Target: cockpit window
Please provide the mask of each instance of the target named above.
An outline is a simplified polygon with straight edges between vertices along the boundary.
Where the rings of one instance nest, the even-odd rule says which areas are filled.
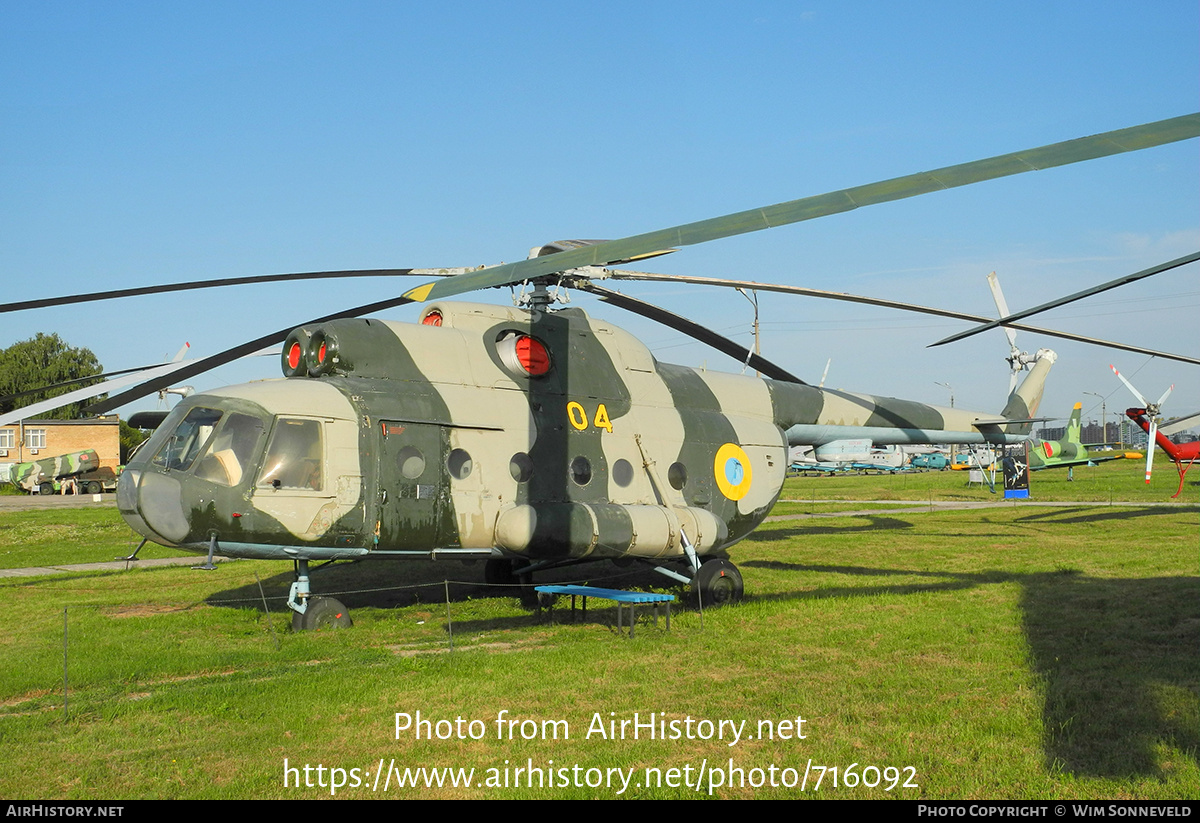
[[[197,407],[191,409],[175,430],[169,434],[152,459],[155,465],[172,470],[187,471],[214,431],[222,416],[222,412],[212,409]]]
[[[276,424],[257,484],[261,487],[288,488],[318,490],[322,488],[322,460],[321,427],[319,421],[279,418]]]
[[[260,418],[233,412],[228,414],[199,461],[195,472],[196,476],[225,486],[237,486],[242,482],[257,452],[264,425]]]

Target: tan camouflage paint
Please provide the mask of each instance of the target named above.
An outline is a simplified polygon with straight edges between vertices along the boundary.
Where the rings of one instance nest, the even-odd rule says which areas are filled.
[[[839,437],[857,437],[866,431],[982,442],[1003,438],[999,416],[658,363],[640,341],[616,327],[573,308],[533,317],[524,309],[465,303],[428,305],[421,316],[440,315],[440,326],[372,320],[341,320],[292,332],[282,358],[287,379],[256,382],[191,397],[182,402],[122,479],[119,507],[133,527],[153,540],[200,551],[215,536],[224,554],[253,557],[351,557],[379,551],[430,555],[442,550],[496,556],[677,556],[682,553],[681,528],[702,554],[720,554],[759,525],[777,499],[786,472],[788,446],[813,427],[834,426]],[[188,471],[166,470],[150,461],[188,410],[197,407],[257,415],[268,429],[282,419],[320,422],[324,465],[320,489],[256,486],[253,466],[234,487],[220,488]],[[529,335],[545,344],[551,363],[545,376],[531,376],[513,359],[512,336]],[[1007,411],[1026,418],[1039,399],[1049,361],[1015,393]],[[422,460],[401,465],[413,448]],[[292,342],[304,358],[290,364]],[[403,465],[423,469],[412,477],[402,473]],[[521,458],[528,464],[528,477],[518,477]]]

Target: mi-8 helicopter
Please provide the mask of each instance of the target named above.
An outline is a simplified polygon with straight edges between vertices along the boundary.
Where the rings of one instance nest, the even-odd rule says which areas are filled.
[[[499,582],[580,561],[634,559],[699,590],[710,604],[737,600],[743,584],[727,550],[761,524],[782,491],[790,445],[839,438],[868,438],[877,443],[1009,444],[1026,441],[1055,354],[1041,351],[999,415],[812,387],[762,357],[672,314],[596,285],[618,265],[689,245],[942,189],[1200,136],[1199,113],[613,241],[570,241],[536,248],[529,259],[434,280],[394,298],[338,313],[249,342],[106,400],[96,411],[115,407],[282,338],[282,378],[192,395],[179,403],[123,473],[117,506],[131,527],[151,541],[203,554],[295,560],[297,576],[288,601],[297,630],[350,624],[344,605],[311,592],[309,563],[366,557],[487,558],[487,579]],[[660,364],[642,343],[619,328],[574,308],[554,309],[555,291],[565,287],[583,289],[705,340],[762,372],[760,378]],[[478,289],[526,283],[532,290],[522,307],[507,308],[443,300]],[[358,315],[413,302],[427,302],[416,323],[356,319]]]

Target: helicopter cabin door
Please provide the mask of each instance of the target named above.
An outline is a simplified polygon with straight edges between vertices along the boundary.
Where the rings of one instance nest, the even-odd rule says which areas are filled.
[[[382,551],[427,551],[456,544],[445,464],[449,450],[447,429],[435,424],[406,421],[383,420],[378,423],[381,440],[379,451],[377,512],[378,530],[375,548]]]

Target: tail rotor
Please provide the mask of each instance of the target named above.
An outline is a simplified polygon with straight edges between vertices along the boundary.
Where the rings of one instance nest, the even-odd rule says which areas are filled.
[[[1145,481],[1148,485],[1151,479],[1153,455],[1158,429],[1158,423],[1161,407],[1174,389],[1174,383],[1169,387],[1156,402],[1151,403],[1118,371],[1116,367],[1110,364],[1110,368],[1113,372],[1135,397],[1145,410],[1145,414],[1149,422],[1147,449],[1147,460],[1145,474]]]
[[[1022,351],[1016,344],[1016,331],[1008,326],[1002,326],[1010,346],[1010,353],[1006,359],[1010,367],[1010,383],[1008,393],[1010,397],[1016,387],[1020,371],[1030,369],[1037,362],[1038,356]],[[987,278],[1000,318],[1003,319],[1011,313],[1008,307],[995,272],[991,272]]]

